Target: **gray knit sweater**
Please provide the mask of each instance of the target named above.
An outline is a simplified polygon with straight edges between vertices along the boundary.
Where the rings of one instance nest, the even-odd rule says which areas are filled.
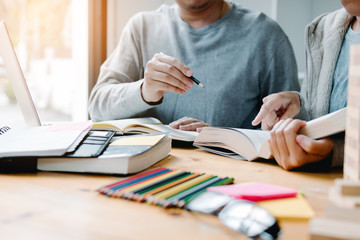
[[[90,96],[89,112],[93,120],[105,120],[144,116],[151,116],[159,119],[164,123],[169,123],[182,117],[187,116],[202,120],[214,126],[222,126],[252,128],[251,122],[259,110],[262,98],[272,93],[289,90],[298,90],[297,73],[297,68],[292,48],[287,37],[276,22],[259,12],[248,10],[234,3],[228,13],[216,22],[200,29],[193,29],[180,18],[177,5],[168,6],[163,4],[157,11],[143,12],[132,17],[122,33],[120,41],[116,49],[102,66],[98,81]],[[143,81],[146,64],[155,54],[160,52],[175,57],[191,68],[195,76],[205,85],[204,89],[195,85],[185,94],[166,93],[162,103],[156,106],[150,105],[143,101],[140,92],[140,87]]]
[[[306,77],[301,87],[301,98],[302,106],[299,117],[308,120],[316,118],[329,113],[329,105],[332,88],[332,80],[337,61],[344,37],[346,33],[352,18],[343,8],[332,13],[322,15],[318,17],[306,27],[305,34],[306,66]],[[332,138],[335,144],[332,156],[332,166],[340,166],[343,164],[344,152],[344,134]]]

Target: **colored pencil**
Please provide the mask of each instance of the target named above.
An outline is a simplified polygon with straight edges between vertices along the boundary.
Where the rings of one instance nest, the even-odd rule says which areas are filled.
[[[184,172],[184,174],[179,174],[179,176],[175,176],[168,179],[166,179],[160,182],[153,184],[153,185],[143,189],[141,189],[140,190],[133,192],[138,195],[142,195],[147,193],[153,190],[168,184],[174,181],[176,181],[180,179],[184,178],[191,175],[194,175],[194,173]]]
[[[187,197],[183,199],[177,203],[177,207],[182,208],[190,201],[196,197],[197,196],[206,191],[206,189],[204,189],[200,191]],[[217,183],[216,183],[212,186],[217,186],[230,184],[233,183],[234,179],[235,178],[226,178],[221,181]]]
[[[160,176],[167,173],[172,171],[173,170],[165,169],[150,174],[145,176],[140,177],[129,181],[115,186],[109,189],[110,191],[115,192],[119,191],[131,186],[145,181],[149,179],[151,179],[155,177]]]
[[[178,201],[194,194],[197,192],[207,188],[214,185],[214,184],[223,180],[219,177],[215,177],[208,179],[208,180],[193,187],[182,192],[164,200],[159,203],[165,208],[168,207],[171,205],[176,206],[176,205]]]
[[[177,171],[168,172],[159,176],[147,180],[137,184],[124,189],[124,190],[121,191],[124,195],[126,198],[126,193],[129,193],[145,187],[149,186],[154,183],[156,183],[170,177],[182,172],[184,171],[179,170],[175,170]]]
[[[145,174],[142,174],[138,176],[137,175],[129,179],[124,180],[114,184],[113,183],[111,187],[107,187],[110,189],[115,189],[120,188],[123,186],[128,185],[131,183],[138,182],[139,180],[153,176],[159,173],[169,172],[169,169],[163,169],[159,169],[152,171],[149,172]]]
[[[100,192],[108,190],[108,189],[120,184],[131,181],[131,180],[136,179],[140,177],[148,175],[154,172],[161,171],[159,170],[163,170],[166,168],[157,168],[150,170],[140,174],[135,175],[131,177],[126,178],[120,181],[117,181],[111,184],[104,186],[97,190],[98,191]]]
[[[208,174],[200,173],[195,173],[159,167],[145,172],[140,173],[102,187],[97,190],[100,193],[112,197],[118,197],[142,202],[146,202],[150,204],[156,204],[164,208],[172,207],[183,208],[187,205],[186,204],[200,194],[206,191],[208,187],[230,184],[235,180],[232,178],[222,178]]]
[[[154,191],[165,188],[163,187],[166,186],[170,186],[172,183],[180,181],[187,181],[185,180],[189,178],[187,177],[194,175],[194,173],[188,173],[181,175],[174,178],[168,179],[155,184],[154,185],[140,191],[133,192],[132,195],[133,193],[132,199],[138,201],[143,201],[147,195],[151,194]]]
[[[151,197],[155,194],[165,191],[180,184],[184,183],[190,180],[199,176],[201,174],[195,173],[194,173],[183,178],[169,183],[168,184],[161,187],[155,189],[142,195],[137,198],[137,201],[146,201],[149,196],[151,196]]]
[[[153,194],[151,199],[149,199],[150,203],[155,204],[157,204],[158,200],[165,198],[167,198],[179,193],[189,188],[190,188],[199,183],[205,181],[213,176],[208,174],[204,174],[195,178],[171,188],[154,195]]]

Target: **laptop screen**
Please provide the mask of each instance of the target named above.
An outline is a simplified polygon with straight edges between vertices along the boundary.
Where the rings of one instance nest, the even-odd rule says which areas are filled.
[[[16,98],[27,126],[42,126],[36,109],[24,76],[18,60],[12,43],[4,21],[0,21],[0,55],[3,59],[5,68],[14,92]]]

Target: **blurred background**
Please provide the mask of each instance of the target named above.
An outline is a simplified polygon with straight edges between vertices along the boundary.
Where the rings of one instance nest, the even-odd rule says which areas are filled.
[[[87,119],[86,107],[87,103],[88,73],[88,1],[80,0],[53,0],[49,1],[35,0],[0,0],[0,19],[4,19],[7,27],[32,96],[42,121],[59,121],[82,120]],[[18,107],[3,65],[3,61],[0,57],[0,125],[24,125],[24,121]]]
[[[90,90],[96,81],[101,64],[116,46],[123,27],[131,16],[140,11],[151,10],[155,9],[162,4],[172,4],[175,0],[53,0],[49,1],[37,0],[0,0],[0,19],[5,20],[31,93],[42,121],[82,121],[88,119],[87,108],[87,101]],[[304,30],[306,25],[317,16],[341,8],[341,3],[337,0],[232,0],[246,7],[258,10],[263,12],[278,22],[288,36],[293,46],[298,64],[299,78],[301,82],[305,68],[304,45]],[[13,126],[25,125],[24,121],[17,105],[0,55],[0,127],[4,125]]]

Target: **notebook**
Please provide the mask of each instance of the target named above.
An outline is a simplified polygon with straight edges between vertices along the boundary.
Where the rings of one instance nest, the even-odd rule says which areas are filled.
[[[37,166],[38,170],[57,171],[83,172],[116,174],[125,174],[138,172],[154,164],[169,155],[171,148],[171,140],[168,135],[164,134],[158,142],[144,146],[133,145],[125,148],[123,146],[111,147],[107,146],[116,140],[112,131],[103,131],[107,134],[103,134],[99,131],[94,131],[85,131],[77,137],[70,149],[74,148],[73,153],[67,154],[57,157],[40,155],[37,161]],[[6,70],[21,112],[28,127],[36,129],[48,124],[42,124],[40,119],[17,57],[4,21],[0,21],[0,55],[3,59]],[[5,156],[14,158],[14,166],[17,159],[14,154],[10,155],[11,150],[16,150],[16,145],[15,148],[11,148]],[[9,135],[13,129],[2,128],[3,136]],[[2,163],[0,153],[0,171],[3,162],[9,163],[9,159],[3,158]],[[19,156],[35,156],[25,153]],[[91,168],[91,166],[97,164],[97,167]],[[122,152],[119,154],[120,147]],[[100,170],[99,166],[103,166]]]

